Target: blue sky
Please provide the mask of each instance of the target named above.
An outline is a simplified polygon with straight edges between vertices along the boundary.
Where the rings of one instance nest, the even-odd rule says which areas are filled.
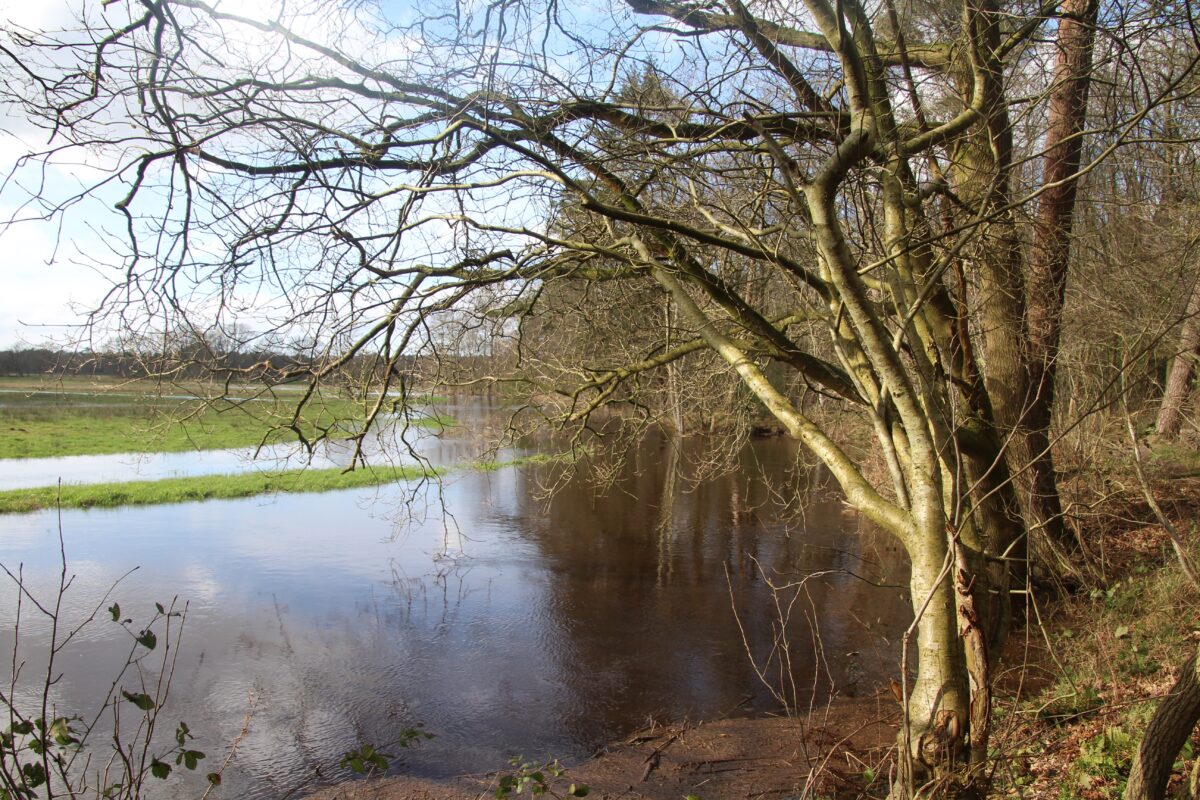
[[[121,186],[107,187],[100,195],[83,200],[59,218],[46,222],[35,219],[45,212],[29,202],[36,196],[53,199],[69,197],[105,177],[103,156],[79,151],[11,173],[22,154],[47,147],[46,134],[10,112],[0,123],[0,171],[11,177],[0,189],[0,220],[23,220],[0,229],[0,245],[6,257],[0,261],[0,348],[69,342],[88,311],[96,308],[110,287],[124,277],[119,254],[124,237],[124,218],[111,207],[124,193]],[[0,23],[39,31],[71,27],[78,12],[93,17],[104,14],[113,25],[137,9],[137,3],[115,3],[102,10],[99,0],[51,0],[42,4],[25,0],[0,0]],[[615,24],[608,5],[584,1],[564,6],[562,21],[584,36],[602,35]],[[682,57],[678,41],[666,34],[649,34],[628,54],[651,59],[682,81],[704,78],[671,68]],[[606,64],[572,60],[570,43],[564,39],[551,46],[564,55],[553,65],[564,72],[597,70],[591,80],[604,81],[611,77]],[[216,0],[226,10],[262,18],[272,18],[281,0]],[[333,29],[330,18],[309,16],[299,23],[308,36]],[[390,17],[402,18],[413,5],[407,1],[383,4]],[[247,302],[269,304],[280,289],[267,287],[266,294],[250,291]],[[255,57],[256,43],[238,41],[233,59],[244,49],[250,61]],[[90,344],[101,346],[112,331],[100,331]],[[479,200],[486,203],[497,198],[496,193],[480,192]],[[446,256],[438,247],[430,246],[433,259]],[[637,16],[625,23],[644,24],[651,20]],[[520,223],[537,227],[536,220],[523,219]],[[396,46],[389,36],[387,48]]]
[[[43,344],[50,340],[65,342],[74,335],[82,313],[97,304],[111,283],[105,275],[84,261],[104,263],[101,239],[90,225],[113,220],[98,201],[90,201],[63,220],[50,222],[29,221],[40,213],[27,202],[38,189],[47,196],[66,196],[97,175],[96,164],[85,163],[85,155],[77,152],[44,169],[24,169],[14,176],[12,172],[22,154],[47,147],[46,132],[38,130],[11,109],[0,108],[0,169],[7,180],[0,189],[0,221],[23,220],[0,228],[0,331],[0,348]],[[42,30],[70,25],[74,16],[72,9],[83,5],[57,0],[38,2],[0,0],[0,19],[8,30],[23,28]],[[100,4],[89,3],[93,10]]]

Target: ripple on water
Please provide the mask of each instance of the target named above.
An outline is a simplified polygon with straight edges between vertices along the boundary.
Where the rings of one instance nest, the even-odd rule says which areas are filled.
[[[769,703],[748,663],[731,605],[738,607],[747,643],[759,656],[769,652],[777,632],[750,558],[787,576],[830,569],[875,546],[874,533],[847,526],[836,500],[808,496],[805,527],[794,523],[787,537],[762,483],[720,481],[670,495],[668,525],[663,526],[664,466],[652,444],[638,471],[623,473],[607,496],[572,482],[548,505],[541,494],[548,468],[531,466],[460,477],[420,503],[424,513],[398,520],[405,506],[395,494],[353,491],[62,514],[68,556],[79,577],[67,611],[72,618],[88,613],[111,581],[138,564],[113,597],[139,618],[177,594],[191,602],[168,717],[187,721],[213,764],[251,719],[226,778],[225,796],[277,800],[319,767],[330,776],[345,751],[362,743],[388,744],[402,728],[421,722],[438,737],[402,754],[398,769],[429,777],[503,766],[508,755],[575,757],[647,719],[725,714],[751,692],[760,708]],[[826,653],[886,653],[908,616],[892,590],[879,590],[843,575],[809,583],[813,611],[828,615]],[[0,518],[0,562],[24,564],[32,586],[45,591],[57,578],[57,523],[53,513]],[[101,618],[79,643],[56,698],[63,708],[83,708],[111,679],[103,665],[129,645],[127,635]],[[799,676],[808,682],[819,663],[803,626],[793,636]],[[752,445],[783,481],[791,455],[775,440]],[[856,666],[855,681],[871,681],[887,667],[884,658]],[[884,582],[899,580],[853,558],[854,568]],[[871,631],[836,615],[847,609],[874,622]],[[736,503],[754,503],[754,515],[730,514]],[[821,687],[844,679],[834,662]],[[0,601],[0,623],[12,607]],[[12,645],[0,632],[0,650]]]

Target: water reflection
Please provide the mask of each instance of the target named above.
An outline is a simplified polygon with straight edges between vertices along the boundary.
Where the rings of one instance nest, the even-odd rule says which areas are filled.
[[[108,584],[133,565],[143,565],[116,591],[123,608],[133,612],[177,594],[191,603],[168,719],[186,719],[214,761],[223,745],[241,736],[237,757],[226,776],[225,797],[281,798],[309,779],[343,778],[334,766],[343,752],[363,742],[387,743],[404,727],[422,721],[438,738],[404,754],[396,769],[433,777],[500,766],[510,754],[576,756],[654,717],[704,717],[773,706],[745,651],[765,664],[780,636],[767,579],[782,585],[814,573],[791,609],[792,670],[800,693],[862,690],[894,669],[894,636],[905,623],[905,604],[897,601],[904,578],[892,546],[842,513],[841,503],[794,472],[795,450],[785,441],[755,441],[743,454],[743,471],[696,487],[688,451],[665,441],[646,441],[603,491],[575,479],[547,503],[541,490],[557,467],[544,465],[460,474],[416,503],[400,488],[62,514],[71,569],[81,577],[70,614],[85,614]],[[35,587],[46,592],[56,574],[56,519],[49,513],[0,519],[0,562],[22,562]],[[125,643],[103,624],[79,647],[55,698],[66,708],[77,709],[104,687]],[[12,648],[12,604],[0,601],[0,654]],[[437,457],[460,457],[469,442],[448,440]],[[803,518],[784,515],[783,504],[803,500]],[[32,644],[37,631],[28,629],[22,647]],[[867,575],[881,588],[852,576]]]

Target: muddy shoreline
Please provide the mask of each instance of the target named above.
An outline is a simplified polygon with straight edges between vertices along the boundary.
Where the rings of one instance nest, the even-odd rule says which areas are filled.
[[[704,798],[785,798],[815,791],[825,795],[855,792],[879,772],[893,743],[900,717],[898,704],[886,689],[869,698],[837,699],[801,716],[780,716],[655,724],[609,744],[579,763],[563,763],[564,773],[556,778],[543,771],[551,793],[563,797],[572,784],[588,786],[590,798],[677,800],[689,796]],[[307,795],[307,800],[459,800],[494,797],[503,776],[515,774],[512,768],[464,776],[444,782],[402,776],[355,781],[328,787]]]

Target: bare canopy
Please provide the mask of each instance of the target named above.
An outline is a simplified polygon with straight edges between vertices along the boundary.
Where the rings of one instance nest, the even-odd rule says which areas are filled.
[[[1012,114],[1034,121],[1056,91],[1040,36],[1066,29],[1055,2],[868,3],[860,0],[576,3],[529,0],[413,4],[224,4],[199,0],[108,1],[72,30],[10,35],[11,97],[50,134],[49,150],[29,158],[8,187],[33,187],[25,209],[34,214],[87,213],[108,233],[122,276],[94,320],[188,333],[191,357],[221,369],[219,339],[235,328],[297,342],[294,365],[246,371],[269,380],[333,381],[353,364],[386,391],[419,359],[447,370],[474,363],[473,379],[522,381],[558,421],[584,422],[600,407],[621,402],[678,424],[707,398],[683,385],[690,376],[717,368],[830,470],[853,507],[901,540],[911,561],[917,677],[905,676],[902,790],[929,780],[969,780],[957,768],[987,757],[988,640],[1002,632],[1010,573],[1020,575],[1026,528],[1017,474],[1030,464],[1011,464],[1007,448],[1031,399],[997,377],[1014,365],[1000,348],[1024,333],[1022,312],[999,301],[1024,264],[1017,216],[1046,187],[1016,183]],[[31,182],[79,152],[99,166],[81,192]],[[1149,7],[1128,12],[1123,37],[1186,30],[1187,19]],[[1179,90],[1190,61],[1148,90],[1141,106],[1110,129],[1117,141],[1136,128],[1139,113]],[[849,408],[876,442],[867,460],[822,407]],[[1078,147],[1054,183],[1072,182],[1080,168]],[[1021,152],[1035,159],[1042,138],[1034,134]],[[381,390],[366,425],[385,408]]]

